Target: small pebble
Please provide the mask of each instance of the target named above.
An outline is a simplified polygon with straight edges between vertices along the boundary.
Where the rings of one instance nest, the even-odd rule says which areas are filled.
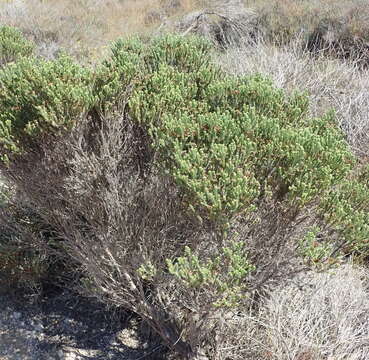
[[[34,329],[39,332],[43,331],[43,325],[42,324],[38,324],[34,326]]]
[[[14,311],[13,316],[15,319],[19,319],[21,317],[21,313],[17,312],[15,312]]]
[[[64,357],[64,360],[78,360],[76,354],[72,353],[66,353]]]

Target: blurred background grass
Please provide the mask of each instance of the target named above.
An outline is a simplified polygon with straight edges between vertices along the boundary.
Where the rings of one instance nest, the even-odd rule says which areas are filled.
[[[329,40],[339,40],[346,47],[353,43],[358,43],[369,48],[369,5],[367,0],[227,0],[220,1],[200,0],[90,0],[74,1],[70,0],[1,0],[0,5],[0,23],[17,27],[38,44],[39,52],[44,56],[52,58],[61,47],[84,61],[93,62],[105,55],[108,44],[119,37],[135,34],[152,34],[164,23],[177,20],[186,14],[206,8],[219,9],[220,11],[231,4],[235,6],[245,6],[256,13],[259,27],[268,41],[282,43],[286,43],[298,33],[302,33],[307,37],[322,30]]]

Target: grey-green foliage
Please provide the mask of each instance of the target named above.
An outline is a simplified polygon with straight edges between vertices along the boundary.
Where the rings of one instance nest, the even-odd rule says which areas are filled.
[[[167,260],[168,269],[169,273],[177,277],[186,284],[189,288],[207,293],[207,296],[212,295],[214,300],[212,305],[216,307],[228,307],[239,306],[239,304],[245,296],[247,289],[245,285],[245,279],[249,273],[255,270],[255,266],[251,265],[248,260],[245,250],[245,244],[239,241],[232,241],[229,245],[222,248],[218,256],[202,262],[197,255],[193,253],[189,247],[185,247],[184,255],[175,259],[175,261]]]
[[[146,44],[138,37],[133,37],[126,39],[119,39],[112,45],[110,58],[106,60],[97,68],[95,76],[95,92],[101,100],[100,106],[106,107],[107,103],[114,103],[127,89],[131,89],[140,84],[141,80],[156,71],[159,66],[166,64],[181,69],[181,71],[191,72],[200,67],[206,68],[210,63],[209,53],[211,50],[210,44],[197,37],[191,38],[191,41],[183,41],[182,38],[174,36],[163,37],[155,38]],[[205,58],[202,54],[206,54]]]
[[[9,64],[0,71],[0,106],[2,110],[0,114],[0,145],[4,152],[11,155],[22,152],[25,143],[37,142],[41,135],[55,135],[72,128],[79,116],[91,108],[95,99],[93,93],[93,78],[90,70],[77,64],[70,58],[66,56],[62,56],[56,60],[48,61],[31,58],[24,58],[13,64]]]
[[[334,232],[340,236],[340,249],[345,253],[353,253],[368,258],[369,256],[369,165],[362,164],[355,173],[354,172],[348,177],[341,181],[337,187],[330,189],[323,197],[319,207],[319,211],[328,225]]]
[[[14,62],[23,57],[28,57],[32,55],[35,47],[33,43],[24,38],[21,32],[17,29],[12,27],[6,26],[0,26],[0,67],[10,62]]]
[[[145,50],[145,46],[139,38],[134,37],[129,39],[119,39],[112,45],[111,54],[111,58],[105,61],[99,66],[98,66],[95,74],[94,91],[100,101],[98,102],[102,108],[106,108],[118,100],[127,89],[133,87],[139,77],[144,75],[143,62],[142,56]]]
[[[156,38],[150,43],[150,46],[145,53],[143,57],[147,71],[150,73],[156,73],[161,65],[168,65],[182,72],[189,73],[195,73],[204,68],[212,68],[214,71],[215,67],[211,63],[211,58],[210,56],[213,50],[210,43],[199,37],[189,37],[185,39],[179,36],[167,35],[167,36]]]
[[[200,47],[191,73],[181,63],[165,61],[176,56],[160,55],[164,60],[151,68],[155,70],[148,74],[137,86],[129,103],[132,115],[137,121],[146,125],[166,171],[172,175],[185,194],[185,201],[191,210],[201,217],[227,223],[233,216],[254,208],[255,201],[260,197],[268,195],[287,199],[290,206],[300,208],[310,202],[320,193],[343,179],[351,167],[352,158],[340,132],[336,126],[332,114],[316,119],[308,119],[306,115],[308,102],[306,96],[299,94],[288,96],[273,86],[271,82],[258,75],[249,77],[236,78],[228,76],[203,59],[209,58],[205,50]],[[156,53],[178,51],[159,43],[160,50],[151,50]]]

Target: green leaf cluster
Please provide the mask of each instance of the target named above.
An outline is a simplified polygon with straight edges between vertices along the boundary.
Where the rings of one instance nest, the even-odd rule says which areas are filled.
[[[151,73],[158,71],[161,65],[166,65],[177,69],[182,72],[192,73],[208,67],[212,67],[210,55],[213,51],[210,43],[202,38],[194,36],[187,37],[186,39],[180,36],[167,35],[167,36],[154,38],[150,45],[150,47],[144,57],[145,66],[148,72]]]
[[[35,47],[33,43],[24,38],[21,32],[17,29],[13,27],[5,26],[0,26],[0,66],[12,62],[16,61],[23,57],[28,57],[32,55]]]
[[[307,118],[308,99],[304,94],[287,95],[274,87],[272,83],[259,75],[246,77],[231,77],[221,72],[216,66],[212,65],[204,47],[198,46],[194,67],[189,71],[186,63],[167,59],[178,59],[173,53],[177,48],[167,47],[165,42],[159,42],[151,52],[161,55],[148,57],[160,60],[155,66],[151,65],[147,74],[136,87],[129,102],[131,116],[146,127],[160,156],[161,165],[173,178],[184,194],[183,202],[200,220],[209,219],[223,225],[227,224],[232,217],[253,209],[258,199],[268,196],[288,201],[288,206],[299,208],[314,200],[316,196],[343,179],[351,168],[353,159],[331,114],[315,119]],[[179,48],[178,52],[187,55],[185,49]]]
[[[301,256],[304,260],[306,264],[313,267],[318,270],[321,270],[328,267],[337,262],[338,259],[331,257],[331,256],[334,251],[334,244],[330,242],[326,241],[322,241],[319,237],[321,230],[318,226],[313,226],[305,235],[299,242],[299,252]]]
[[[137,78],[144,75],[143,60],[142,58],[146,48],[143,42],[138,38],[133,37],[128,39],[119,39],[112,45],[111,52],[111,57],[103,62],[96,70],[95,76],[94,91],[99,100],[100,107],[106,109],[120,99],[123,93],[129,88],[131,88],[137,83]]]
[[[319,207],[320,213],[328,225],[334,232],[339,234],[341,240],[340,249],[345,253],[355,253],[360,256],[369,257],[369,165],[365,164],[360,167],[358,171],[342,181],[339,185],[327,192],[320,203]]]
[[[175,259],[175,261],[167,260],[167,264],[169,273],[175,276],[190,288],[204,291],[210,294],[214,297],[213,306],[231,307],[236,306],[244,296],[246,288],[245,283],[245,277],[256,268],[248,262],[244,242],[233,241],[227,246],[222,248],[218,256],[201,261],[197,255],[193,253],[189,247],[185,248],[184,255]]]
[[[36,139],[44,134],[56,134],[66,130],[70,130],[78,119],[78,116],[86,111],[91,107],[95,100],[93,92],[93,75],[90,70],[77,64],[70,58],[66,56],[62,56],[56,60],[48,61],[31,58],[24,58],[13,64],[9,64],[0,71],[0,106],[2,110],[0,114],[0,146],[8,153],[21,153],[24,143],[29,143],[31,139]]]
[[[211,47],[209,43],[197,37],[192,37],[183,42],[183,38],[176,36],[166,36],[164,37],[155,38],[148,44],[138,37],[133,37],[126,39],[119,39],[112,45],[110,58],[106,60],[97,68],[95,78],[95,92],[101,101],[100,106],[106,108],[107,103],[112,104],[120,98],[127,89],[131,90],[150,74],[156,71],[161,66],[165,64],[176,67],[182,71],[191,72],[201,67],[206,68],[210,63],[210,57]]]

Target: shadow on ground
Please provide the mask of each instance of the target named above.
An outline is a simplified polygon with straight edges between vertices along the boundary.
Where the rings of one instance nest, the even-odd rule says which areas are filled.
[[[162,360],[166,359],[166,351],[156,338],[143,330],[138,318],[119,309],[109,309],[92,299],[83,298],[72,292],[58,289],[54,289],[43,296],[34,301],[19,295],[15,297],[2,295],[0,310],[3,316],[0,325],[0,342],[4,345],[5,338],[7,343],[6,348],[2,353],[0,344],[0,360],[28,359],[33,360],[86,360],[139,360],[143,359]]]

